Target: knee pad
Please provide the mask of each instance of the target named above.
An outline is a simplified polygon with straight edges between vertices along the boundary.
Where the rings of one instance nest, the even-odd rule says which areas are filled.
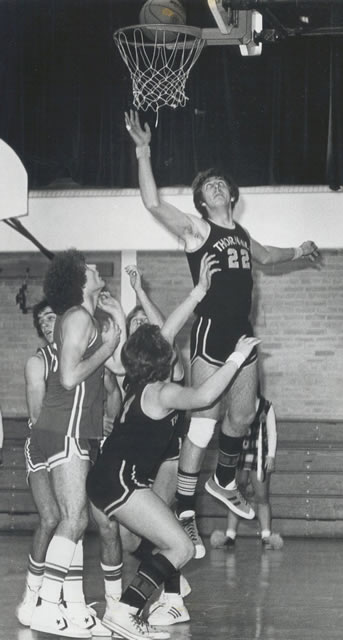
[[[211,418],[192,417],[187,435],[189,440],[195,445],[201,448],[206,448],[208,445],[214,433],[215,427],[217,421]]]

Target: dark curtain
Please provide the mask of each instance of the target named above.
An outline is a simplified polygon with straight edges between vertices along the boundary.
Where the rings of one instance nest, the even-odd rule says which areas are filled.
[[[187,85],[188,104],[184,109],[161,108],[157,129],[153,112],[141,115],[153,128],[153,161],[158,185],[189,185],[198,170],[210,166],[220,166],[232,173],[240,185],[325,184],[337,189],[343,182],[343,129],[342,88],[343,36],[292,38],[277,44],[264,45],[262,57],[242,58],[237,47],[207,47],[191,72]],[[113,31],[119,26],[136,22],[141,2],[134,0],[3,0],[0,5],[0,74],[1,90],[0,113],[0,136],[19,154],[28,172],[30,189],[44,187],[61,178],[69,178],[84,187],[137,187],[135,152],[124,127],[123,111],[131,106],[131,82],[126,68],[113,42]],[[335,17],[343,18],[343,8],[335,6]],[[189,23],[197,24],[200,13],[196,12]]]

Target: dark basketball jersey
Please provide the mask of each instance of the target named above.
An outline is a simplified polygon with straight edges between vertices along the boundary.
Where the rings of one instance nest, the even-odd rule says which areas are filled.
[[[60,329],[61,325],[61,317],[57,316],[54,331],[54,343],[53,350],[56,358],[53,368],[49,370],[47,381],[47,391],[44,398],[42,410],[34,429],[45,429],[62,434],[69,437],[80,438],[102,438],[102,427],[104,394],[103,375],[103,366],[98,367],[88,378],[70,390],[65,390],[60,381],[59,360],[61,349]],[[87,359],[101,346],[102,341],[98,325],[93,318],[95,333],[86,350],[83,359]]]
[[[177,428],[180,416],[178,411],[174,410],[161,419],[153,419],[144,413],[141,406],[142,396],[147,385],[143,384],[138,386],[134,394],[128,393],[124,401],[120,418],[116,421],[112,432],[105,442],[100,457],[97,462],[97,466],[101,465],[111,465],[114,458],[126,460],[137,467],[142,474],[150,478],[154,477],[157,469],[162,461]]]
[[[201,247],[194,251],[187,251],[186,254],[194,284],[198,284],[201,259],[205,253],[214,254],[219,263],[221,270],[213,275],[210,288],[203,300],[197,306],[195,312],[198,316],[210,317],[216,319],[227,320],[237,325],[242,319],[246,320],[250,314],[252,289],[251,256],[250,238],[243,228],[236,222],[234,229],[229,229],[207,221],[210,227],[209,236]]]

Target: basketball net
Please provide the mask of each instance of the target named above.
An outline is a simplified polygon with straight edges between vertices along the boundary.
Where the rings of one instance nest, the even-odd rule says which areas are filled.
[[[189,99],[185,93],[186,84],[190,71],[197,60],[205,43],[201,36],[201,30],[192,27],[164,25],[156,25],[133,26],[120,29],[114,33],[114,40],[122,58],[129,70],[132,82],[133,100],[135,108],[145,111],[150,107],[156,114],[155,126],[157,126],[159,109],[164,106],[168,106],[174,109],[180,106],[184,107]]]

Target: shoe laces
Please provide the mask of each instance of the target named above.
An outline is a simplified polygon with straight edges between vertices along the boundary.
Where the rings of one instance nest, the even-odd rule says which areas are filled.
[[[148,635],[149,629],[151,632],[151,628],[146,621],[136,614],[129,614],[129,618],[134,627],[141,633]]]
[[[199,544],[200,538],[194,516],[190,516],[189,518],[185,518],[182,523],[184,529],[193,543],[194,544]]]

